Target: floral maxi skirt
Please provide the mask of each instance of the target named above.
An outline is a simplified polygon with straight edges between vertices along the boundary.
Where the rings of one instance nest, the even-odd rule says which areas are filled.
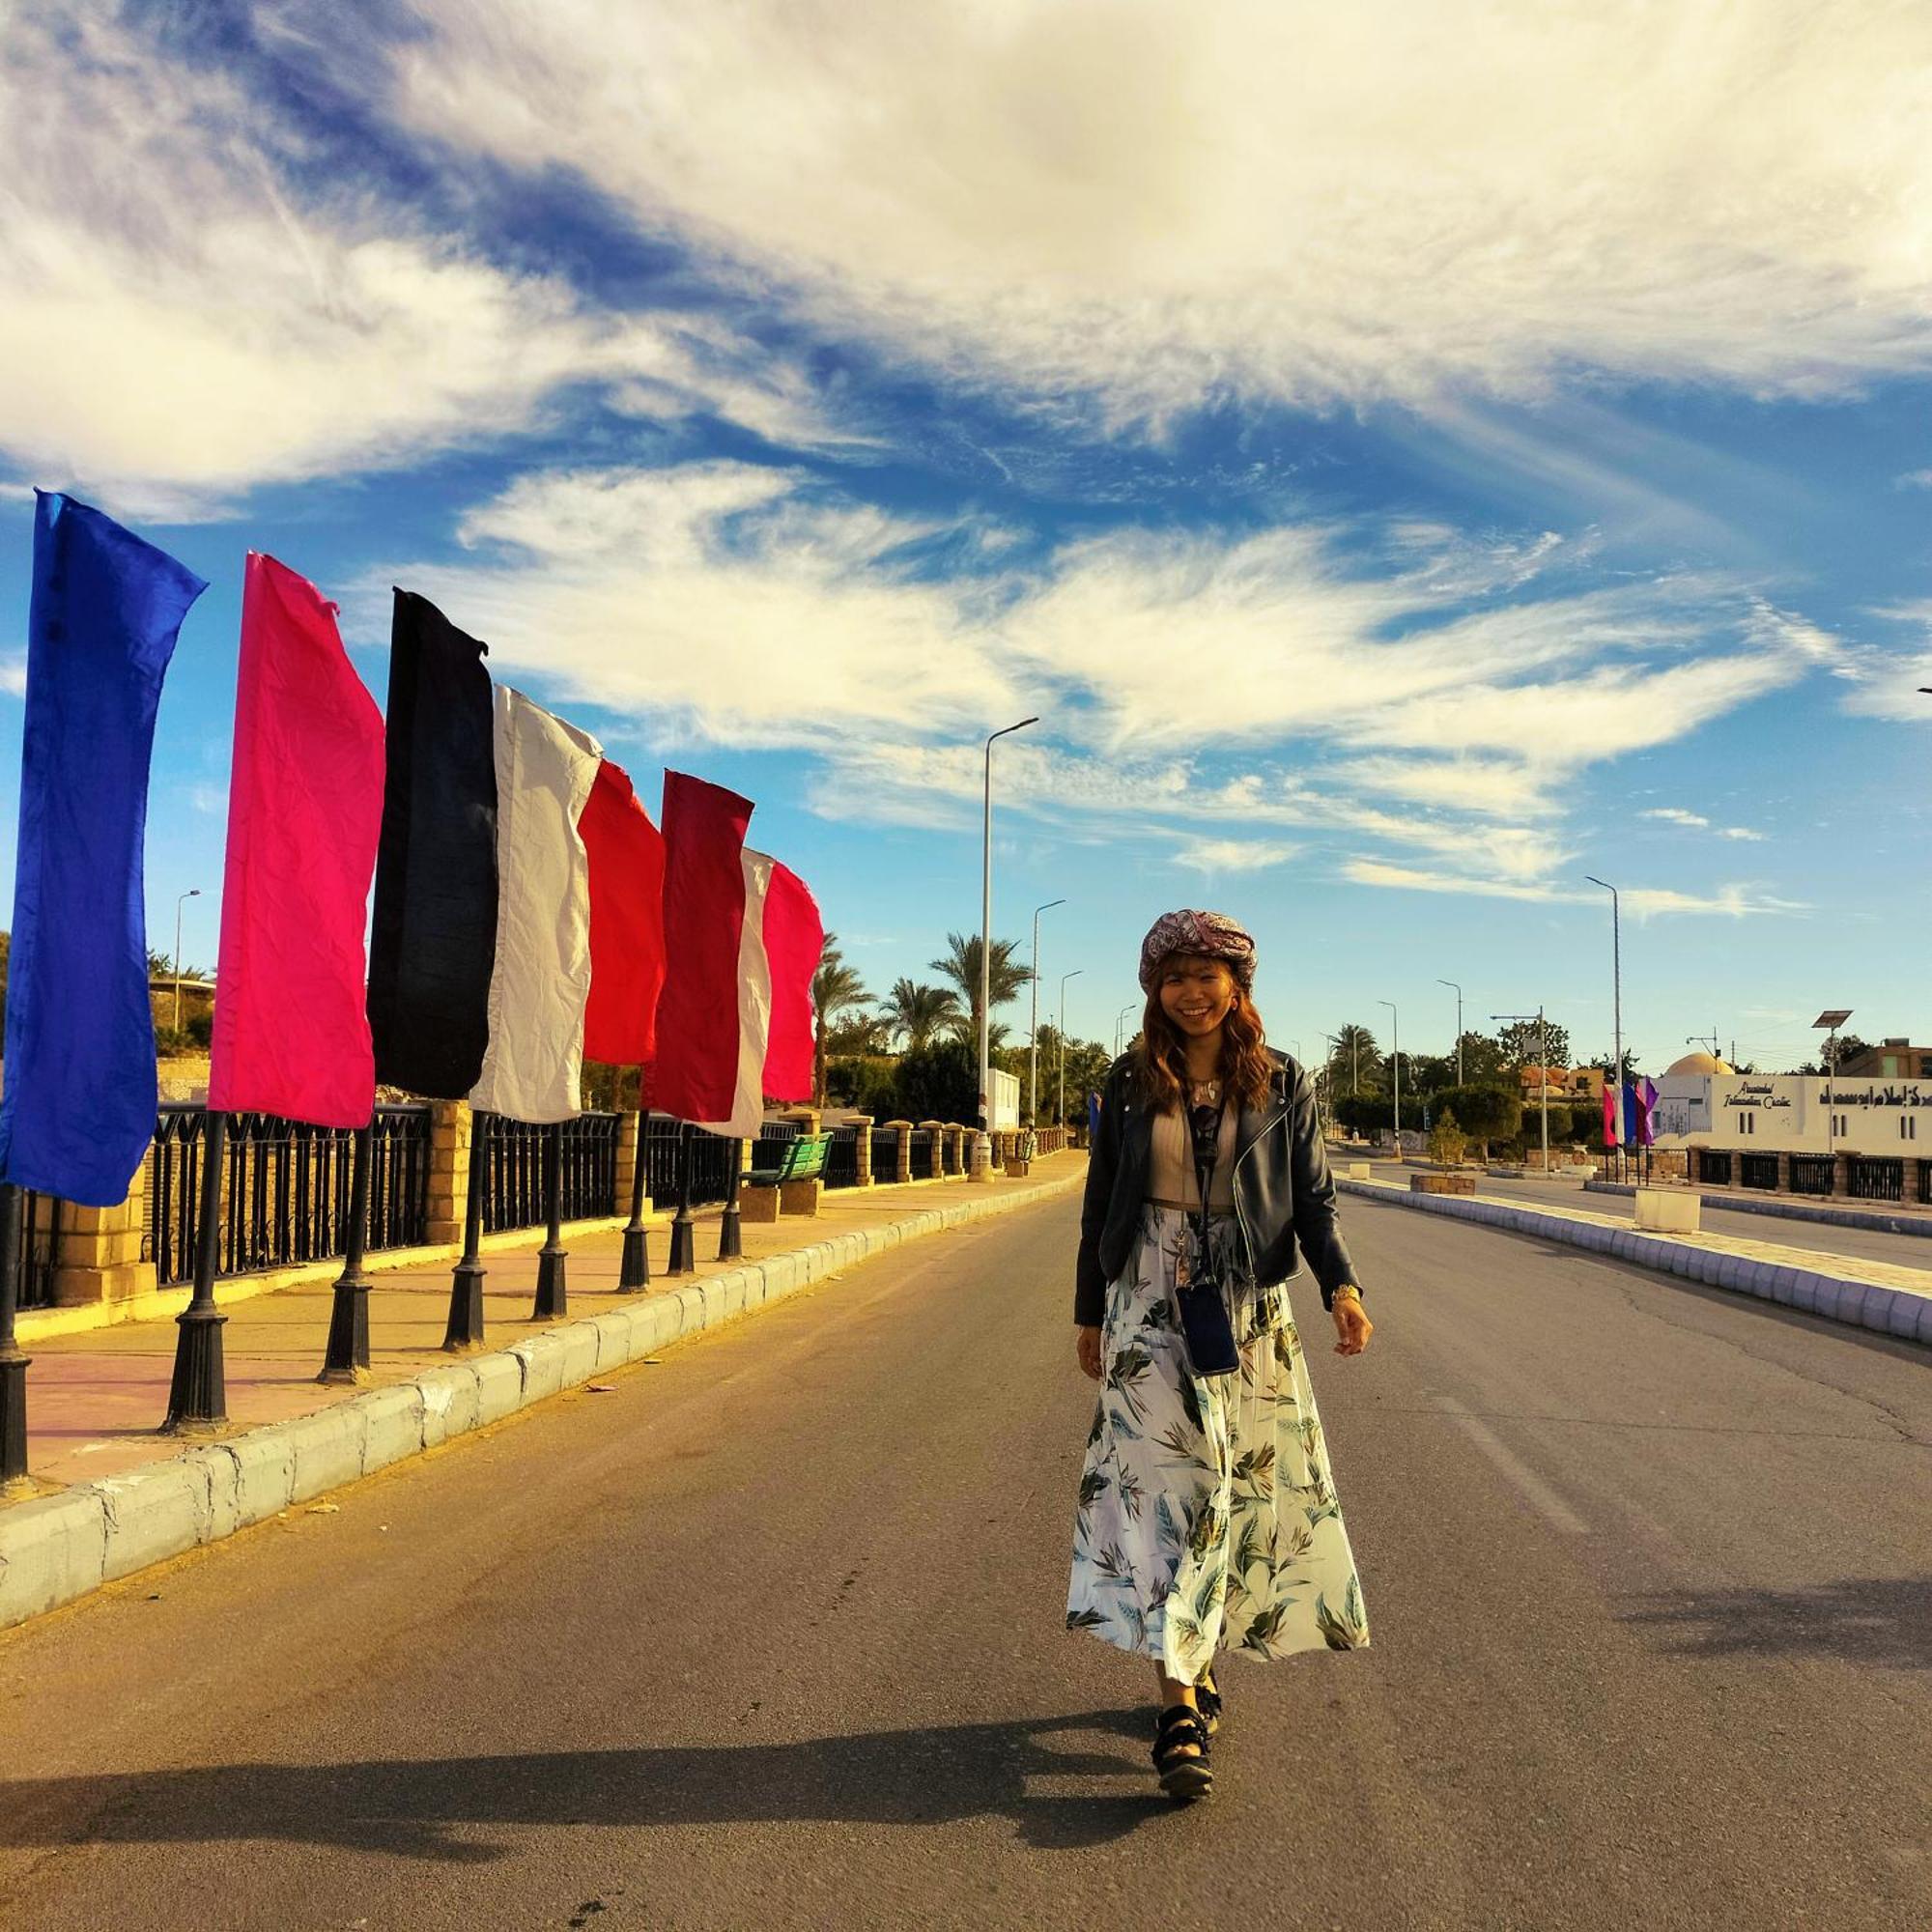
[[[1208,1236],[1222,1264],[1241,1356],[1238,1372],[1203,1378],[1191,1368],[1174,1306],[1176,1267],[1191,1239],[1186,1214],[1150,1204],[1132,1260],[1109,1289],[1102,1336],[1102,1384],[1078,1495],[1066,1625],[1154,1659],[1171,1679],[1193,1684],[1225,1647],[1268,1660],[1309,1649],[1365,1649],[1370,1639],[1358,1576],[1331,1477],[1321,1423],[1296,1329],[1281,1293],[1263,1297],[1240,1270],[1241,1239],[1232,1216],[1212,1217]]]

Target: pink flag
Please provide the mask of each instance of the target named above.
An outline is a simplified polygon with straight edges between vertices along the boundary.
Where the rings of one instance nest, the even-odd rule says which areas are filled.
[[[770,1030],[763,1074],[764,1094],[777,1100],[808,1101],[813,1098],[813,1010],[810,987],[824,950],[824,932],[817,904],[802,880],[782,864],[775,864],[765,900],[763,933],[772,988]]]
[[[374,1062],[365,999],[365,922],[383,812],[384,745],[382,714],[347,659],[334,620],[335,608],[312,584],[266,554],[249,553],[246,563],[209,1102],[218,1112],[256,1110],[327,1126],[360,1127],[373,1118]]]
[[[657,1059],[646,1090],[649,1106],[682,1120],[699,1122],[732,1118],[739,1084],[741,944],[747,903],[742,851],[753,805],[736,794],[693,777],[666,772],[662,822],[665,848],[664,916],[667,973],[658,1007]]]
[[[1604,1120],[1604,1144],[1606,1149],[1620,1146],[1619,1124],[1620,1107],[1620,1093],[1613,1083],[1606,1082],[1603,1094]]]

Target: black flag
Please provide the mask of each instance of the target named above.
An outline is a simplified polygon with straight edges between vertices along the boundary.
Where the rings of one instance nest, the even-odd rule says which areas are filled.
[[[478,1081],[488,1038],[488,997],[495,960],[497,912],[497,791],[491,679],[482,663],[488,646],[458,630],[426,598],[395,590],[387,711],[385,789],[374,895],[368,1004],[378,1082],[432,1098],[466,1098]]]

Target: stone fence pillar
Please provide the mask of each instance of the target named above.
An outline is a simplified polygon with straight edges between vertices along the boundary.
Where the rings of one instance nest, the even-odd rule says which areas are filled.
[[[610,1212],[629,1218],[631,1196],[640,1151],[640,1117],[636,1109],[620,1113],[616,1140],[613,1189],[614,1198],[610,1207]],[[647,1196],[643,1211],[648,1215],[652,1209]]]
[[[54,1303],[65,1306],[126,1300],[156,1290],[156,1270],[153,1262],[141,1259],[148,1204],[148,1169],[145,1163],[135,1176],[128,1198],[114,1208],[97,1208],[45,1199],[37,1204],[37,1223],[44,1228],[48,1216],[58,1211],[59,1257],[53,1283]]]
[[[871,1154],[872,1118],[861,1116],[847,1122],[856,1132],[856,1186],[867,1187],[875,1184]]]
[[[1851,1189],[1851,1155],[1841,1151],[1835,1153],[1833,1159],[1833,1190],[1835,1197],[1849,1198]]]
[[[431,1144],[425,1237],[429,1243],[461,1245],[464,1238],[473,1135],[472,1113],[467,1101],[438,1101],[431,1103]],[[623,1168],[622,1142],[620,1138],[619,1165],[628,1188],[630,1171]],[[633,1123],[631,1144],[635,1162],[636,1137]]]
[[[892,1182],[902,1183],[910,1181],[911,1140],[912,1126],[909,1122],[894,1121],[883,1124],[895,1135],[895,1172],[891,1178]]]
[[[964,1143],[967,1131],[964,1127],[956,1124],[944,1126],[941,1170],[945,1178],[962,1178],[965,1171],[965,1151]]]
[[[928,1135],[930,1173],[922,1179],[941,1179],[945,1174],[945,1148],[946,1128],[943,1122],[928,1119],[918,1123],[920,1131]]]

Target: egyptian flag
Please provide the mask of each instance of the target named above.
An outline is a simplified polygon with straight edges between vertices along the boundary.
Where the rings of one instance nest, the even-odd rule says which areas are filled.
[[[588,860],[578,827],[602,760],[597,741],[504,685],[496,688],[494,754],[497,796],[497,899],[495,963],[488,995],[488,1042],[479,1078],[469,1096],[472,1107],[523,1122],[546,1123],[572,1118],[580,1111],[585,1008],[591,980]]]
[[[824,951],[824,929],[816,901],[802,880],[785,866],[774,863],[764,899],[761,931],[771,985],[770,1027],[763,1071],[763,1094],[779,1100],[809,1101],[814,1097],[813,1013],[811,983]]]
[[[1614,1081],[1606,1081],[1603,1094],[1604,1122],[1604,1144],[1606,1149],[1622,1146],[1622,1091]]]
[[[388,689],[385,782],[375,886],[367,1007],[377,1081],[430,1098],[466,1098],[479,1080],[489,1037],[489,1001],[497,939],[497,790],[491,680],[482,664],[488,646],[456,628],[426,599],[399,588],[395,593]]]
[[[619,766],[607,759],[601,764],[578,826],[588,859],[590,985],[584,1015],[583,1054],[610,1065],[649,1066],[655,1057],[658,1007],[666,970],[664,921],[665,840],[634,793],[631,781]]]
[[[0,1094],[0,1179],[93,1208],[120,1206],[155,1132],[157,1095],[144,912],[143,844],[156,712],[181,624],[207,583],[186,567],[99,512],[63,495],[37,492],[16,865],[6,1020],[4,1094]]]
[[[740,1065],[747,1026],[758,1020],[741,1012],[740,985],[748,891],[744,839],[754,806],[733,792],[684,774],[666,772],[662,819],[665,847],[664,923],[667,968],[658,1012],[657,1056],[646,1094],[651,1108],[691,1122],[730,1122],[739,1115]]]
[[[214,1111],[258,1111],[326,1126],[360,1128],[373,1118],[375,1074],[365,990],[364,932],[385,792],[382,715],[343,650],[331,604],[308,582],[265,554],[250,553],[246,560],[209,1102]]]

